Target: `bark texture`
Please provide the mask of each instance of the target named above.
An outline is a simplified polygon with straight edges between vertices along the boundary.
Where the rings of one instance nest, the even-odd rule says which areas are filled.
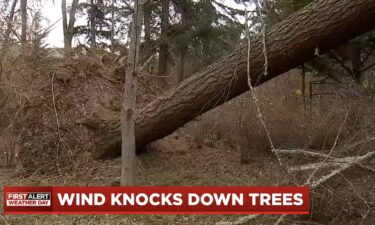
[[[264,62],[262,40],[260,36],[253,38],[251,46],[250,65],[253,85],[259,85],[312,59],[316,53],[321,54],[358,35],[375,28],[375,0],[316,0],[311,4],[273,27],[267,32],[266,37],[268,61],[268,76],[263,76]],[[138,151],[142,151],[143,147],[147,144],[168,135],[194,118],[234,97],[248,91],[246,79],[247,49],[245,45],[185,80],[178,86],[140,110],[136,118],[136,142]],[[116,117],[110,120],[101,121],[100,134],[96,142],[96,150],[94,156],[101,158],[120,155],[121,142],[120,119]]]
[[[96,2],[95,4],[94,0],[90,0],[90,44],[91,48],[95,48],[96,46],[96,15],[95,17],[96,9]]]
[[[21,0],[20,4],[21,16],[21,38],[20,36],[22,48],[23,53],[25,53],[27,45],[27,31],[28,27],[27,20],[27,4],[28,4],[27,0]]]
[[[161,22],[161,31],[159,49],[159,65],[158,74],[162,76],[166,74],[167,70],[168,56],[168,43],[167,43],[169,24],[169,4],[170,4],[169,0],[162,0]]]
[[[134,8],[133,22],[132,24],[129,48],[129,52],[125,76],[124,94],[122,103],[121,122],[122,146],[122,155],[121,178],[121,186],[130,186],[135,184],[135,174],[136,166],[135,157],[136,153],[135,130],[135,116],[136,102],[137,84],[136,80],[138,60],[140,39],[141,36],[143,12],[142,8],[144,4],[145,0],[136,0]]]
[[[67,9],[66,0],[62,0],[61,10],[62,10],[63,30],[64,40],[64,44],[65,56],[68,57],[70,56],[72,47],[72,43],[74,32],[75,17],[78,6],[78,4],[79,0],[73,0],[70,11],[69,12],[69,23],[68,20]]]

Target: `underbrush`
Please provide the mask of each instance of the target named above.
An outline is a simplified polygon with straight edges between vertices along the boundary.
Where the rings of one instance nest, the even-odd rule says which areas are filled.
[[[88,121],[100,112],[101,116],[110,117],[119,114],[123,83],[119,77],[124,68],[114,62],[104,64],[99,54],[90,54],[85,56],[65,62],[65,60],[46,61],[37,68],[30,67],[29,63],[10,64],[5,68],[1,82],[1,90],[8,99],[3,106],[0,114],[2,123],[1,128],[7,131],[2,133],[0,139],[0,146],[4,146],[8,167],[21,166],[24,173],[31,174],[35,173],[46,174],[52,173],[63,174],[78,171],[83,167],[91,167],[94,163],[91,155],[93,151],[95,132],[83,125],[83,121]],[[138,79],[138,90],[137,103],[140,108],[152,100],[166,88],[160,80],[142,73]]]
[[[254,105],[252,96],[247,93],[203,115],[195,121],[187,125],[178,132],[182,134],[191,135],[198,146],[205,145],[214,145],[218,140],[229,143],[241,152],[241,157],[237,158],[237,163],[256,165],[257,160],[261,160],[265,165],[271,162],[262,159],[270,156],[277,164],[281,163],[281,170],[292,185],[305,185],[309,180],[311,185],[334,173],[333,177],[312,190],[311,218],[325,224],[340,224],[343,220],[354,224],[358,223],[371,224],[374,220],[375,184],[374,186],[375,174],[373,168],[374,160],[365,162],[361,165],[340,171],[340,164],[334,164],[335,159],[350,157],[356,158],[370,152],[374,151],[375,141],[375,105],[374,99],[365,95],[361,89],[353,86],[328,90],[336,93],[331,95],[316,96],[311,99],[303,96],[301,90],[300,74],[298,70],[294,70],[255,89],[255,94],[260,104],[261,116]],[[325,164],[322,158],[304,154],[304,150],[310,153],[319,153],[330,158]],[[261,124],[260,115],[264,120],[265,124]],[[299,169],[310,165],[310,169]]]

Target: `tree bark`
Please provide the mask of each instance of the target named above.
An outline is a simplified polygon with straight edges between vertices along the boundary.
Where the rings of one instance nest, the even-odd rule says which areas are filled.
[[[169,7],[170,1],[168,0],[162,0],[161,24],[160,44],[159,47],[159,64],[158,73],[161,77],[165,75],[167,71],[168,53],[168,43],[167,43],[169,24]]]
[[[114,19],[115,13],[115,0],[111,0],[111,35],[110,39],[111,43],[111,51],[113,54],[115,50],[114,46],[115,47],[114,39],[115,33],[115,17]]]
[[[72,43],[74,32],[75,17],[78,5],[79,0],[73,0],[71,8],[69,14],[69,23],[68,20],[67,13],[66,0],[62,0],[61,10],[62,10],[63,29],[64,41],[64,49],[66,58],[70,57],[71,53]]]
[[[140,50],[141,52],[140,60],[140,64],[143,64],[152,54],[152,47],[153,47],[151,43],[151,30],[152,10],[152,1],[148,1],[144,6],[143,8],[144,22],[144,43],[141,48]]]
[[[143,12],[142,8],[145,0],[137,0],[135,3],[134,10],[133,21],[131,30],[128,59],[127,63],[125,79],[124,94],[122,103],[121,122],[122,146],[122,155],[121,178],[121,186],[130,186],[135,184],[135,171],[136,167],[135,156],[136,152],[135,129],[135,120],[136,100],[137,84],[136,80],[140,40],[141,35]]]
[[[316,53],[322,54],[344,42],[375,27],[375,1],[371,0],[316,0],[311,4],[276,25],[267,32],[266,36],[268,63],[268,76],[263,76],[264,64],[262,37],[258,35],[252,39],[251,52],[249,60],[253,85],[257,86],[314,58]],[[160,97],[139,111],[136,120],[136,140],[138,152],[142,151],[145,145],[168,135],[194,118],[234,97],[248,91],[246,71],[247,59],[247,48],[245,45],[182,82],[179,86]],[[118,156],[120,152],[121,137],[120,132],[120,120],[115,116],[112,120],[101,121],[101,130],[96,142],[96,149],[94,156],[99,158],[114,156]]]
[[[21,0],[20,4],[21,16],[21,42],[23,54],[25,52],[27,43],[27,26],[28,28],[27,21],[27,0]]]
[[[90,42],[91,48],[95,48],[96,46],[96,18],[95,14],[96,8],[94,1],[95,0],[90,0]]]
[[[184,45],[183,49],[180,50],[179,55],[178,61],[176,74],[177,76],[177,84],[181,83],[184,79],[185,78],[184,76],[185,64],[186,48]]]
[[[183,42],[181,43],[179,43],[178,52],[178,61],[176,75],[177,84],[181,83],[184,79],[185,78],[184,74],[185,70],[185,59],[188,47],[187,43]],[[179,6],[175,8],[180,14],[181,12],[181,26],[182,26],[185,33],[184,35],[188,35],[186,33],[187,25],[189,21],[186,8],[184,7]]]

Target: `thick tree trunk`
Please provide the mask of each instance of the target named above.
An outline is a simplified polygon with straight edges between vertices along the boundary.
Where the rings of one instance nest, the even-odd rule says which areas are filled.
[[[167,71],[168,53],[168,43],[167,43],[169,24],[169,0],[162,0],[161,24],[161,33],[160,37],[159,54],[159,63],[158,74],[161,76],[165,75]]]
[[[267,33],[268,77],[263,76],[264,62],[262,42],[261,37],[255,37],[252,41],[250,60],[251,76],[254,85],[259,85],[275,77],[312,59],[316,53],[321,54],[341,44],[350,39],[375,27],[375,1],[371,0],[316,0],[310,5],[276,25]],[[143,146],[151,142],[166,136],[194,118],[234,97],[238,96],[248,90],[246,79],[247,51],[246,45],[185,80],[178,86],[140,110],[136,119],[136,138],[137,148],[140,152]],[[112,120],[102,121],[100,135],[96,141],[95,157],[103,157],[116,156],[120,154],[121,138],[119,117]]]

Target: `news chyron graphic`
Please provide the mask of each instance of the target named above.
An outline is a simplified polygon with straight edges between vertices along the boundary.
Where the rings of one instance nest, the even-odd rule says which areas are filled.
[[[51,206],[51,194],[50,192],[46,193],[40,192],[28,192],[30,193],[24,192],[25,193],[19,192],[8,192],[6,196],[6,206],[36,206],[40,207],[47,206]]]
[[[239,186],[232,187],[228,186],[224,187],[217,186],[213,187],[203,186],[153,187],[140,186],[142,187],[4,187],[4,213],[7,214],[309,214],[309,191],[308,187],[249,187]]]

